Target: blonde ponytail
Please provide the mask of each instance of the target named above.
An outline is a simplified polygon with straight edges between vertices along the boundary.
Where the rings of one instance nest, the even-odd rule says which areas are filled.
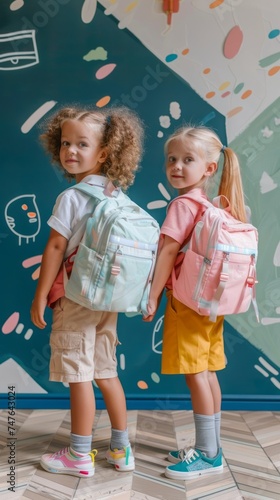
[[[231,207],[231,214],[237,219],[243,222],[247,222],[247,218],[245,205],[242,181],[239,163],[238,159],[236,155],[232,149],[228,147],[223,147],[222,153],[224,156],[224,163],[220,182],[218,194],[226,196],[230,203]]]

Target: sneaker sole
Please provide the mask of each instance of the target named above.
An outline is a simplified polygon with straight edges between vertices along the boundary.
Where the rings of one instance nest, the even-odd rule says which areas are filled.
[[[165,471],[165,476],[171,479],[187,480],[199,477],[199,476],[212,474],[215,473],[221,473],[223,470],[223,465],[212,468],[206,469],[196,471],[188,472],[183,473],[183,472],[172,471],[167,469]]]
[[[61,474],[65,474],[84,478],[91,477],[94,475],[95,469],[91,470],[87,471],[87,470],[82,471],[67,469],[60,469],[49,466],[46,464],[42,462],[40,462],[41,467],[48,472],[53,473]]]
[[[106,459],[109,464],[114,466],[117,471],[122,472],[131,471],[135,470],[135,463],[126,465],[121,465],[117,464],[113,461],[109,460],[111,459],[106,458]]]

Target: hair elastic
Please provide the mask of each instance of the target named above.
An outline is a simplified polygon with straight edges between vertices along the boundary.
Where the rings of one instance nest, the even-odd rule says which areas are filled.
[[[223,144],[221,150],[220,148],[220,153],[224,153],[226,146],[224,145]]]

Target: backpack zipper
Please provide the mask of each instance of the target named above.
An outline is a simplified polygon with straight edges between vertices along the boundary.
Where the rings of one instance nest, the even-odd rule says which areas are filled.
[[[199,301],[200,297],[200,292],[201,286],[207,266],[211,265],[212,260],[208,257],[210,249],[212,248],[211,245],[213,234],[216,229],[216,227],[219,223],[218,219],[216,219],[215,224],[211,227],[211,231],[208,240],[206,254],[203,260],[203,264],[201,268],[197,282],[193,295],[193,300],[198,301]]]

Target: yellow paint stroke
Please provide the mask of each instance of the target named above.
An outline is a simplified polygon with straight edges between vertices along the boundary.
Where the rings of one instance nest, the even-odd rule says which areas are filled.
[[[224,0],[216,0],[210,4],[209,7],[210,9],[214,9],[214,8],[218,7],[223,4]]]
[[[241,112],[243,108],[242,106],[237,106],[239,107],[236,107],[231,110],[227,113],[227,117],[230,118],[234,116],[240,112]]]
[[[268,72],[268,75],[271,76],[275,75],[279,70],[280,72],[280,66],[276,66],[272,67]]]
[[[131,2],[126,8],[125,11],[126,13],[130,12],[137,6],[138,2],[139,1],[133,1],[135,2]]]
[[[205,97],[208,99],[210,99],[214,97],[215,96],[215,92],[213,91],[211,91],[207,93]]]
[[[205,68],[203,71],[204,74],[209,74],[211,71],[211,69],[209,68]]]
[[[96,106],[101,108],[102,107],[106,106],[109,102],[110,102],[111,98],[110,96],[105,96],[102,98],[97,102],[96,101]]]
[[[184,55],[187,55],[189,53],[189,49],[187,48],[185,49],[181,52],[183,56]]]
[[[241,95],[241,99],[245,100],[246,99],[251,96],[252,92],[252,90],[248,90],[246,91]]]
[[[227,82],[222,83],[219,88],[220,91],[222,91],[229,87],[230,86],[230,82],[226,81]]]
[[[138,381],[137,385],[139,388],[144,390],[148,388],[148,386],[146,382],[142,381]]]

